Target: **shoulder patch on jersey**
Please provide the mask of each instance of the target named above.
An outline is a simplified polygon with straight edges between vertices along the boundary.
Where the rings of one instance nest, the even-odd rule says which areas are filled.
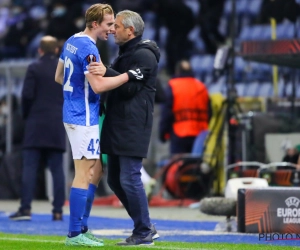
[[[95,62],[96,62],[96,56],[91,54],[87,56],[86,59],[88,63]]]

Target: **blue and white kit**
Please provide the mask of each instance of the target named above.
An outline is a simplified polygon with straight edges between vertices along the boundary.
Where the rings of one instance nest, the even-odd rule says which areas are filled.
[[[60,56],[60,61],[64,63],[64,72],[63,91],[64,95],[63,116],[63,120],[71,146],[73,155],[73,159],[82,159],[82,157],[86,157],[88,159],[98,159],[100,154],[99,143],[99,103],[100,95],[93,92],[93,91],[85,76],[88,72],[89,63],[95,61],[100,62],[100,57],[95,40],[88,36],[78,33],[69,38],[65,43]]]

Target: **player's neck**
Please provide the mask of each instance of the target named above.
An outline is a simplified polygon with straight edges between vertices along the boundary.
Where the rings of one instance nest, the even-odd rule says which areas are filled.
[[[94,34],[93,33],[90,29],[86,28],[82,33],[81,31],[81,34],[89,36],[95,40],[96,41],[97,40],[97,36]]]

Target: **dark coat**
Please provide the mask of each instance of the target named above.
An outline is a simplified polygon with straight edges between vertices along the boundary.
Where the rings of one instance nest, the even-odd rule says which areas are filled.
[[[106,106],[106,115],[104,119],[101,135],[101,152],[107,154],[138,157],[146,158],[152,129],[154,103],[156,87],[156,81],[159,57],[160,57],[159,49],[155,43],[149,40],[145,40],[141,41],[141,37],[137,37],[132,39],[120,47],[119,55],[112,65],[111,69],[107,69],[106,76],[114,76],[126,72],[130,69],[134,69],[142,66],[151,68],[151,73],[148,79],[144,81],[130,81],[115,89],[107,93]]]
[[[46,54],[36,61],[29,65],[26,74],[22,94],[22,105],[23,117],[25,121],[25,127],[23,145],[24,148],[51,148],[64,151],[66,146],[65,131],[62,120],[63,93],[61,85],[55,82],[54,78],[57,65],[58,59],[54,54]]]

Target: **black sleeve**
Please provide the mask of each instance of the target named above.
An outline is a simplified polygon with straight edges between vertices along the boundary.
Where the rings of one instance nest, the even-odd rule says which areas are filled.
[[[105,73],[104,77],[112,77],[120,75],[121,73],[118,72],[111,68],[107,67],[106,73]]]
[[[120,94],[124,99],[128,99],[132,97],[137,91],[137,87],[135,83],[131,82],[128,82],[118,87],[118,91]],[[113,77],[122,74],[113,69],[108,67],[104,76],[105,77]],[[103,111],[104,98],[101,98],[100,104],[100,108],[101,110],[101,106]],[[102,114],[102,111],[99,111],[100,114]]]
[[[31,106],[33,101],[35,97],[35,90],[36,82],[35,78],[34,65],[29,65],[26,74],[24,81],[21,97],[21,101],[22,113],[23,118],[26,119],[30,111]]]
[[[131,69],[135,69],[141,67],[145,67],[150,68],[153,73],[156,70],[157,66],[157,62],[155,56],[151,50],[144,48],[138,50],[134,53],[132,57],[131,62],[128,68]],[[145,78],[143,81],[135,80],[133,81],[129,81],[118,88],[118,92],[119,92],[121,97],[125,99],[129,99],[133,97],[138,91],[140,91],[143,86],[143,84],[149,80]]]
[[[157,70],[157,60],[153,52],[149,49],[145,48],[141,48],[135,52],[130,64],[129,69],[135,69],[141,67],[145,67],[151,69],[151,73],[153,73]],[[145,79],[145,81],[134,81],[140,84],[143,83],[149,79]],[[153,76],[153,74],[150,74],[149,78]]]
[[[124,99],[128,99],[132,97],[137,91],[137,87],[135,83],[133,82],[128,82],[118,87],[118,91]],[[105,77],[112,77],[122,74],[118,72],[111,68],[107,68],[106,72],[104,76]],[[100,107],[103,107],[104,99],[105,98],[101,98]],[[102,111],[99,112],[102,113]]]

